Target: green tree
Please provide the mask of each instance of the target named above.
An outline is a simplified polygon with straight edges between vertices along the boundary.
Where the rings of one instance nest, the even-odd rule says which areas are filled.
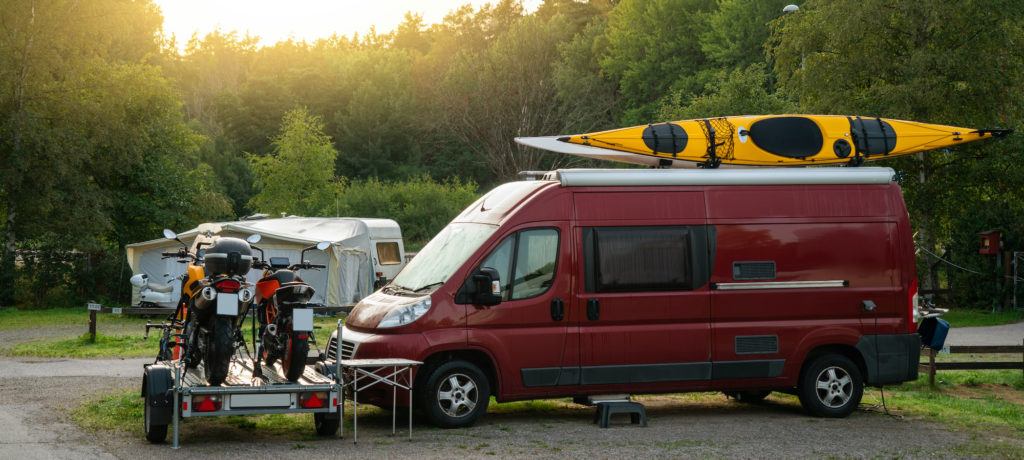
[[[699,95],[685,94],[680,91],[674,92],[671,97],[664,100],[658,112],[657,120],[674,120],[752,114],[790,113],[796,110],[795,104],[785,99],[782,95],[769,92],[767,87],[768,73],[763,64],[753,64],[746,68],[729,71],[719,71],[714,83],[710,84],[706,93]]]
[[[334,164],[338,153],[334,148],[329,137],[325,134],[322,120],[304,108],[288,111],[282,120],[280,132],[273,142],[274,150],[273,154],[265,156],[250,155],[255,178],[255,187],[259,192],[251,198],[250,206],[258,211],[270,214],[282,213],[308,216],[315,215],[328,207],[335,199],[337,188],[334,173]]]
[[[913,1],[877,0],[856,1],[807,1],[799,11],[776,22],[772,48],[781,89],[799,102],[801,110],[812,112],[883,116],[970,127],[1022,127],[1018,115],[1024,107],[1024,56],[1016,45],[1024,41],[1024,10],[1016,0],[946,2],[938,0]],[[1016,137],[1005,141],[971,144],[952,150],[933,152],[890,163],[901,171],[901,181],[918,234],[919,246],[930,252],[941,252],[944,247],[958,248],[952,254],[964,254],[977,244],[971,234],[1002,219],[1023,220],[1024,214],[1005,214],[988,221],[972,219],[981,203],[1015,203],[1023,200],[1020,175],[1023,143]],[[938,287],[938,261],[923,254],[920,263],[926,274],[925,286]]]
[[[609,14],[607,31],[608,49],[600,61],[601,69],[619,84],[619,89],[629,108],[623,118],[626,123],[648,123],[656,111],[659,101],[674,91],[699,92],[705,79],[699,73],[707,67],[707,59],[694,32],[707,30],[707,13],[715,9],[715,0],[622,0]]]

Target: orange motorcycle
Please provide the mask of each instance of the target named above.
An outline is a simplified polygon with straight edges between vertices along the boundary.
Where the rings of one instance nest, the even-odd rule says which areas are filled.
[[[330,242],[322,242],[306,248],[301,253],[299,263],[292,265],[287,257],[275,257],[265,260],[263,250],[253,245],[253,249],[260,252],[261,258],[254,263],[254,268],[263,268],[264,274],[256,284],[256,315],[259,320],[259,344],[257,356],[269,367],[279,360],[285,376],[290,381],[297,381],[304,371],[313,329],[313,305],[311,300],[316,291],[298,275],[298,270],[327,268],[325,265],[313,264],[304,259],[306,252],[313,249],[324,250],[330,246]]]

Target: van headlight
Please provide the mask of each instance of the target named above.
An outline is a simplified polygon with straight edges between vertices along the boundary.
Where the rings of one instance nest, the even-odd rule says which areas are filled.
[[[428,296],[412,304],[395,308],[390,311],[382,318],[377,327],[380,328],[391,328],[405,325],[415,321],[426,313],[430,309],[431,303],[430,297]]]

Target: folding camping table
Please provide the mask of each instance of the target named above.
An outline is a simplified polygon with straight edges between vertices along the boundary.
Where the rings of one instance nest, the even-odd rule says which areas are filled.
[[[388,358],[382,359],[343,359],[338,362],[340,369],[338,376],[342,387],[351,386],[353,398],[353,443],[358,443],[358,392],[379,384],[392,387],[392,434],[396,434],[397,390],[400,388],[408,392],[408,434],[410,441],[412,437],[412,419],[413,385],[412,370],[423,363],[406,359]],[[345,381],[345,370],[352,370],[352,381]],[[342,437],[344,431],[342,422]]]

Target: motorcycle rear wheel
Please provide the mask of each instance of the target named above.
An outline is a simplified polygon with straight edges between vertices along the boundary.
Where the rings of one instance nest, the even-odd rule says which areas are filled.
[[[302,375],[304,371],[309,350],[308,339],[299,339],[293,335],[289,337],[285,355],[282,359],[282,366],[285,370],[287,379],[293,382],[297,381]]]
[[[208,344],[204,361],[204,373],[209,385],[214,386],[222,385],[227,376],[231,359],[234,353],[234,325],[231,318],[217,318]]]

